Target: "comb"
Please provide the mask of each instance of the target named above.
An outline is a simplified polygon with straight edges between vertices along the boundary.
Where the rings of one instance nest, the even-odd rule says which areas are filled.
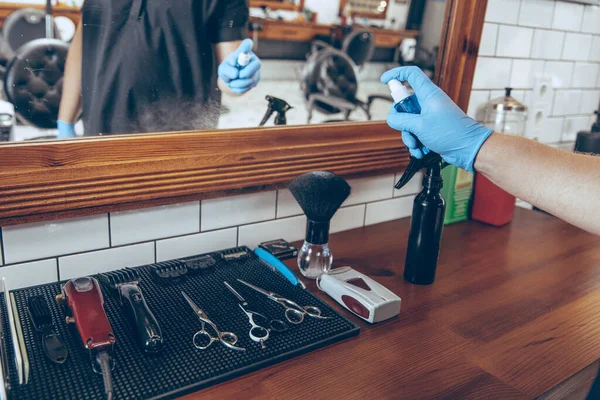
[[[177,260],[167,261],[154,264],[149,266],[152,276],[156,283],[163,285],[176,285],[185,282],[188,271],[188,267],[184,262]]]
[[[28,298],[28,310],[31,321],[36,331],[40,333],[42,337],[42,347],[47,358],[52,362],[57,364],[61,364],[65,362],[68,356],[68,349],[65,344],[55,330],[50,310],[48,305],[43,296],[33,296]]]

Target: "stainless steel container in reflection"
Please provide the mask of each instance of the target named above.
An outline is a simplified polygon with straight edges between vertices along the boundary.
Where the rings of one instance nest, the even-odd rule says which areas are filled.
[[[512,88],[506,88],[505,96],[490,100],[484,107],[484,117],[483,124],[498,133],[502,133],[520,136],[524,136],[527,117],[527,107],[511,96]]]

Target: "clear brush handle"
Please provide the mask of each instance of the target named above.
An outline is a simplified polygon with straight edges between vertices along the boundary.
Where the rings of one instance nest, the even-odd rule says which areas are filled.
[[[297,259],[299,268],[303,276],[312,279],[316,279],[321,275],[328,272],[331,268],[333,259],[331,251],[328,244],[316,245],[305,241],[301,249],[299,250]]]

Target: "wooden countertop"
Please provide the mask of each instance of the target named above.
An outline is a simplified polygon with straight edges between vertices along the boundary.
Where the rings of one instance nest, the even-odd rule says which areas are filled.
[[[375,325],[369,325],[345,311],[323,294],[319,295],[362,328],[359,336],[187,396],[186,399],[260,398],[269,399],[441,398],[530,399],[548,392],[574,395],[574,379],[600,358],[600,238],[584,232],[548,215],[517,208],[513,223],[500,229],[473,222],[462,223],[445,227],[436,282],[430,286],[414,286],[404,282],[402,275],[409,224],[408,218],[333,235],[330,242],[336,259],[333,266],[351,265],[379,281],[402,297],[402,309],[399,318]],[[595,370],[587,374],[585,393],[595,375]],[[308,289],[318,292],[312,282]]]

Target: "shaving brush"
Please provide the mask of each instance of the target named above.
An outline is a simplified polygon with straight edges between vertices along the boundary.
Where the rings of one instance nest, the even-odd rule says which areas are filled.
[[[307,217],[306,234],[304,243],[298,254],[298,265],[301,272],[307,278],[315,279],[330,270],[333,259],[328,243],[330,222],[335,213],[350,194],[351,188],[345,180],[331,172],[321,171],[316,171],[301,175],[291,182],[288,188],[304,212]]]

